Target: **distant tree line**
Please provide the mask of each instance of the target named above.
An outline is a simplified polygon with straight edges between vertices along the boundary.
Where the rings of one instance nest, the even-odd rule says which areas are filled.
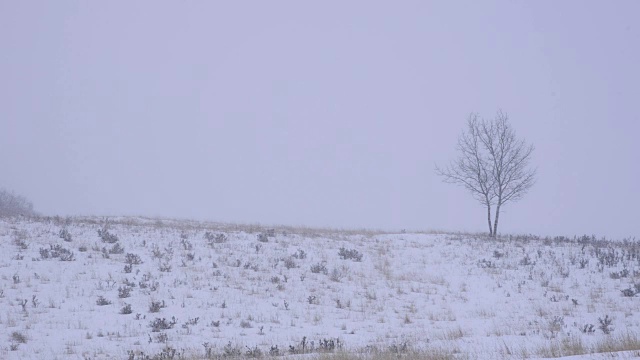
[[[0,216],[15,216],[19,215],[28,216],[36,215],[34,208],[33,203],[23,196],[10,191],[0,187]]]

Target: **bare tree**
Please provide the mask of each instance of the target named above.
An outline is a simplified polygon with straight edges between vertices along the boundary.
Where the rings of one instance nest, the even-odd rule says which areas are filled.
[[[458,141],[457,149],[460,153],[459,157],[444,169],[436,167],[436,173],[444,178],[444,182],[460,184],[470,191],[476,200],[486,206],[489,231],[490,236],[497,236],[500,211],[507,202],[520,200],[535,183],[536,170],[528,168],[534,148],[523,140],[518,140],[515,132],[509,123],[507,115],[500,110],[493,120],[480,119],[476,114],[471,114],[467,122],[467,130],[463,132]],[[491,208],[495,204],[495,215],[493,227],[491,221]]]
[[[467,124],[467,131],[464,131],[458,139],[457,148],[460,154],[458,158],[450,163],[446,168],[442,169],[436,166],[436,173],[444,178],[444,182],[459,184],[463,186],[471,192],[472,196],[487,208],[487,217],[490,235],[492,235],[491,208],[494,203],[495,193],[493,190],[493,178],[490,171],[491,160],[483,145],[483,141],[479,138],[482,134],[481,129],[481,122],[476,114],[471,114],[468,119]]]

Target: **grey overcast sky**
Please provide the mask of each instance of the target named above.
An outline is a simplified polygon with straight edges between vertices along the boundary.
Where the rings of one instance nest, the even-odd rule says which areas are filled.
[[[225,1],[0,1],[0,185],[29,197],[41,213],[55,215],[146,215],[253,223],[387,229],[431,229],[457,231],[485,231],[484,209],[462,188],[440,182],[433,168],[456,157],[455,143],[471,111],[492,118],[499,108],[508,114],[518,135],[536,146],[533,163],[538,170],[538,183],[522,201],[507,206],[501,216],[501,232],[549,235],[593,234],[611,237],[640,236],[640,45],[640,1]]]

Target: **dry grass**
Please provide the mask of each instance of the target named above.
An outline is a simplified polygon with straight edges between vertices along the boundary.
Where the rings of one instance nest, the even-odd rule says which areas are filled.
[[[304,359],[321,360],[395,360],[399,358],[409,360],[442,360],[467,359],[470,357],[453,351],[448,351],[440,349],[431,349],[424,351],[411,351],[400,354],[391,352],[365,353],[340,352],[328,354],[319,354]]]
[[[366,237],[383,234],[396,234],[400,231],[387,231],[376,229],[343,229],[324,227],[316,227],[260,224],[224,223],[220,222],[191,220],[141,216],[133,217],[110,216],[98,217],[94,216],[62,217],[55,216],[53,217],[44,217],[39,220],[49,221],[57,225],[72,224],[102,225],[107,222],[111,225],[116,225],[130,227],[141,227],[168,228],[186,231],[199,231],[206,230],[226,232],[234,232],[241,231],[249,233],[265,232],[269,230],[273,230],[277,233],[295,234],[306,237],[320,237],[347,236],[360,235]],[[434,233],[430,231],[419,232],[422,233]]]
[[[442,310],[435,312],[429,312],[427,315],[429,320],[432,321],[448,321],[452,322],[457,320],[455,315],[451,310],[447,309],[442,309]]]
[[[541,346],[534,351],[535,354],[541,357],[548,358],[554,358],[567,356],[587,354],[591,352],[582,342],[580,338],[565,338],[558,341],[553,341],[546,345]]]
[[[57,225],[83,224],[90,225],[102,225],[107,221],[112,225],[119,225],[129,227],[146,227],[179,229],[185,231],[200,231],[205,230],[227,232],[241,231],[249,233],[257,233],[273,230],[277,233],[295,234],[305,237],[319,237],[334,238],[338,236],[349,236],[360,235],[367,238],[377,235],[388,234],[401,234],[402,231],[362,228],[339,228],[283,225],[253,223],[255,224],[191,220],[187,219],[140,216],[47,216],[31,218],[36,221],[47,221]],[[418,230],[410,229],[410,234],[443,234],[448,235],[452,233],[441,230]],[[453,233],[462,236],[485,236],[480,234],[459,233]],[[16,222],[25,220],[16,218]]]
[[[603,353],[621,351],[635,351],[640,350],[640,340],[637,335],[638,334],[628,332],[628,333],[615,337],[617,336],[608,337],[603,340],[598,342],[594,347],[593,352],[598,353]]]
[[[328,353],[318,353],[310,354],[285,356],[284,358],[312,360],[395,360],[399,359],[412,360],[464,360],[472,358],[469,355],[461,353],[458,349],[447,350],[446,349],[432,349],[417,351],[411,350],[399,353],[390,351],[382,351],[370,350],[366,352],[351,352],[339,351]],[[222,358],[232,360],[246,359],[250,357],[242,355],[238,357],[223,355],[213,355],[213,358],[218,359]],[[263,355],[257,358],[264,360],[282,360],[283,356],[275,356]],[[181,359],[190,360],[205,360],[206,358],[195,356],[182,356]]]
[[[623,351],[636,351],[640,350],[640,340],[636,333],[628,333],[618,336],[611,336],[599,341],[594,346],[588,346],[583,343],[580,338],[572,337],[550,342],[551,343],[539,347],[533,351],[538,356],[548,358],[554,358],[577,355],[581,355],[599,353],[613,353]]]
[[[454,341],[460,339],[466,336],[465,332],[459,327],[456,328],[447,330],[443,333],[436,336],[436,338],[441,339],[439,340]]]
[[[489,319],[494,318],[496,317],[496,313],[491,309],[481,309],[474,312],[479,317],[483,319]]]

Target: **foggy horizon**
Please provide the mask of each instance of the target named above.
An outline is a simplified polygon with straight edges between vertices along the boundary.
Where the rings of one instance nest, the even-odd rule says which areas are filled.
[[[636,106],[640,97],[640,26],[636,25],[640,4],[631,0],[607,4],[600,2],[410,2],[395,4],[371,2],[304,4],[288,1],[255,4],[122,2],[86,3],[64,1],[53,3],[4,2],[0,6],[0,134],[0,187],[28,197],[42,215],[146,216],[226,222],[356,229],[486,232],[486,211],[464,188],[444,183],[434,172],[435,165],[445,165],[456,157],[456,142],[472,112],[491,119],[499,109],[507,113],[518,137],[535,146],[531,167],[537,168],[537,183],[521,201],[507,204],[501,212],[499,234],[574,235],[582,234],[620,238],[639,236],[640,119]]]

